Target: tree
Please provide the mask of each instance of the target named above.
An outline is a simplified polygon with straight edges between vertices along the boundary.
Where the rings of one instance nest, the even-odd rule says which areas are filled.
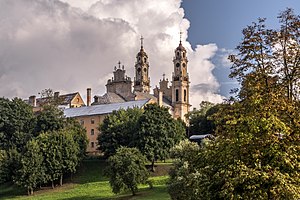
[[[293,92],[297,84],[296,78],[293,87],[287,88],[286,78],[282,71],[286,71],[285,66],[292,70],[288,74],[298,65],[299,57],[294,51],[299,52],[299,37],[292,31],[288,31],[294,37],[287,40],[294,45],[285,45],[286,50],[278,44],[282,37],[282,26],[286,31],[288,26],[292,25],[300,28],[299,16],[295,16],[289,8],[278,16],[282,25],[279,30],[266,29],[265,19],[259,19],[259,23],[254,23],[243,30],[244,37],[242,43],[237,47],[238,55],[229,56],[233,62],[231,77],[236,78],[242,85],[236,98],[220,107],[219,111],[212,116],[216,126],[215,133],[216,137],[214,141],[207,143],[201,147],[195,159],[190,161],[198,177],[196,181],[191,177],[185,185],[192,182],[197,190],[193,198],[190,194],[186,199],[300,199],[299,172],[300,161],[298,156],[300,149],[299,136],[300,110],[298,96]],[[178,188],[178,193],[185,193]],[[290,52],[284,55],[283,51]],[[287,64],[278,64],[279,61]],[[182,171],[176,171],[177,175]]]
[[[24,187],[27,188],[28,194],[29,195],[33,195],[33,192],[37,185],[43,183],[45,174],[45,167],[43,164],[44,160],[38,141],[37,141],[33,139],[26,144],[25,152],[22,156],[20,164],[20,168],[17,173],[16,180],[15,179],[16,184]]]
[[[130,147],[134,147],[135,143],[134,142],[134,136],[138,131],[138,121],[143,112],[142,109],[136,108],[129,108],[126,110],[121,109],[117,111],[113,111],[113,113],[105,118],[99,129],[100,129],[101,133],[98,137],[98,141],[100,145],[99,149],[104,153],[105,157],[108,157],[115,154],[116,150],[122,146]]]
[[[212,134],[214,130],[214,124],[211,118],[209,117],[212,115],[217,111],[217,105],[214,105],[213,103],[205,101],[202,101],[200,105],[200,109],[191,111],[188,115],[189,121],[189,134],[192,135],[199,135]]]
[[[4,150],[0,150],[0,184],[5,182],[9,179],[8,174],[9,176],[9,172],[8,157],[7,152]]]
[[[42,110],[38,113],[37,114],[37,122],[36,126],[35,131],[37,135],[42,132],[52,131],[56,131],[61,129],[64,128],[65,122],[66,124],[65,118],[63,114],[63,111],[58,108],[54,105],[44,105]]]
[[[74,140],[72,133],[68,132],[68,130],[63,129],[59,131],[46,132],[42,134],[37,138],[41,147],[42,152],[45,160],[44,164],[46,172],[46,180],[52,182],[52,188],[54,188],[54,181],[60,180],[60,185],[64,184],[63,183],[63,175],[70,172],[73,173],[75,172],[79,161],[78,154],[79,156],[79,146]]]
[[[171,153],[171,157],[175,159],[174,162],[174,167],[169,171],[170,179],[168,182],[168,192],[173,199],[183,199],[187,200],[198,199],[198,186],[199,188],[198,181],[199,177],[197,172],[197,168],[195,166],[196,160],[197,162],[200,147],[197,143],[188,141],[189,140],[182,140],[179,144],[172,148]]]
[[[78,156],[79,162],[80,163],[86,155],[86,150],[88,143],[88,141],[85,128],[82,127],[78,121],[73,118],[67,118],[66,121],[65,129],[68,130],[69,133],[72,134],[74,142],[79,146]]]
[[[144,156],[135,148],[130,148],[122,147],[117,150],[116,154],[112,156],[108,159],[108,163],[107,172],[109,176],[110,180],[109,181],[114,193],[118,193],[121,191],[129,189],[134,196],[138,189],[138,184],[145,183],[149,176],[149,174],[145,166],[146,160]]]
[[[147,158],[150,162],[151,160],[152,171],[154,171],[154,164],[155,160],[160,159],[162,160],[168,157],[170,149],[178,143],[182,139],[185,137],[185,127],[183,127],[182,123],[177,123],[171,116],[168,111],[168,108],[160,107],[156,104],[147,104],[144,108],[144,112],[139,121],[139,130],[134,141],[137,141],[136,146]]]
[[[17,98],[11,100],[3,98],[0,98],[0,149],[7,150],[11,149],[15,149],[19,152],[21,152],[25,146],[27,142],[33,137],[33,131],[35,124],[35,117],[33,113],[32,108],[28,105],[22,100]]]

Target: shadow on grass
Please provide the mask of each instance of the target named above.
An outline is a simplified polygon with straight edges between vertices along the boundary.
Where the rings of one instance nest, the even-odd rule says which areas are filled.
[[[0,185],[0,199],[11,198],[16,196],[20,196],[25,194],[26,196],[27,192],[26,190],[15,185],[11,182],[7,183],[5,183]]]

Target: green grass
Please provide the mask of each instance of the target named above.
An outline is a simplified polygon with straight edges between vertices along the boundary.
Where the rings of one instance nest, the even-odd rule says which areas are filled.
[[[16,187],[15,185],[7,184],[0,185],[0,199],[19,199],[42,200],[104,200],[154,200],[158,199],[163,200],[169,200],[170,198],[167,192],[166,187],[166,182],[168,178],[166,172],[169,166],[161,165],[157,166],[157,171],[150,179],[154,185],[153,189],[150,189],[148,185],[142,185],[139,187],[139,191],[136,196],[133,196],[129,193],[125,193],[117,195],[113,194],[109,185],[108,178],[104,176],[103,171],[105,167],[105,163],[103,161],[95,160],[90,160],[84,162],[77,174],[73,177],[72,181],[68,180],[62,187],[56,187],[55,189],[45,188],[35,192],[34,196],[26,196],[26,190]]]

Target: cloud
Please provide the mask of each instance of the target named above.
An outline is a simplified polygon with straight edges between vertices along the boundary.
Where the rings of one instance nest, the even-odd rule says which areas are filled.
[[[210,60],[216,53],[218,48],[215,44],[199,45],[194,51],[186,40],[188,29],[190,25],[188,20],[184,18],[184,11],[180,6],[181,0],[128,0],[124,1],[116,0],[28,0],[24,1],[12,0],[1,0],[0,5],[0,83],[0,96],[11,97],[18,96],[24,98],[37,93],[46,88],[69,92],[80,91],[84,96],[86,87],[92,87],[93,94],[104,94],[106,79],[111,76],[114,67],[119,60],[124,64],[128,75],[133,78],[135,57],[140,47],[139,36],[144,35],[144,46],[150,61],[150,72],[152,89],[157,85],[164,72],[170,80],[173,69],[173,62],[174,50],[178,45],[179,41],[179,32],[183,30],[183,45],[188,49],[189,61],[188,69],[191,79],[191,96],[192,104],[198,105],[202,99],[218,102],[223,98],[217,94],[219,85],[212,73],[214,66]]]

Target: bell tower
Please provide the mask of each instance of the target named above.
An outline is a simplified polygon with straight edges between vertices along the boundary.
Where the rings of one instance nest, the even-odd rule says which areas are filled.
[[[134,92],[138,92],[149,93],[150,91],[150,86],[149,67],[148,56],[144,50],[143,45],[143,37],[141,37],[141,48],[139,52],[136,57],[135,71],[134,86]]]
[[[188,62],[187,58],[187,54],[186,50],[183,46],[181,40],[181,32],[180,34],[180,41],[179,45],[175,50],[175,56],[173,60],[174,68],[174,70],[172,78],[172,103],[173,109],[174,107],[173,114],[174,118],[180,118],[184,121],[187,122],[187,118],[185,116],[189,111],[191,105],[189,103],[189,76],[187,72],[187,66]]]

